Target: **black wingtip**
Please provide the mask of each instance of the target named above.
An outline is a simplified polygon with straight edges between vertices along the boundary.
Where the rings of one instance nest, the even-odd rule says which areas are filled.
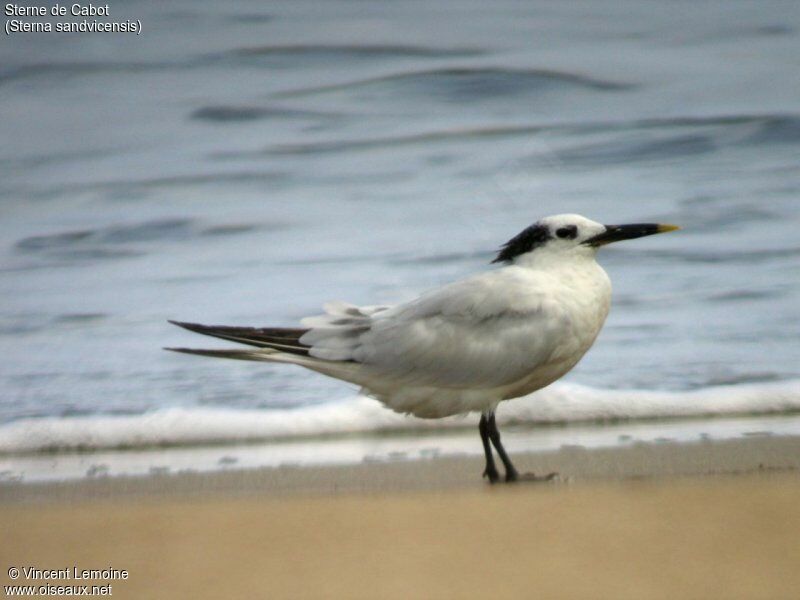
[[[182,347],[164,347],[163,350],[179,353],[214,357],[223,356],[227,353],[235,352],[230,350],[201,349],[188,348]]]
[[[168,322],[179,327],[195,332],[202,333],[206,332],[210,327],[200,324],[194,323],[184,322],[173,320],[168,320]]]
[[[275,328],[260,328],[214,325],[206,325],[170,320],[172,324],[193,332],[259,348],[269,348],[286,353],[292,353],[307,356],[309,346],[300,342],[300,339],[309,329]],[[176,351],[196,354],[199,352],[186,349],[172,349]]]

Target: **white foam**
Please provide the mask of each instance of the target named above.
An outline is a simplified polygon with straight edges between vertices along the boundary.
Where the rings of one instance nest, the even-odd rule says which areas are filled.
[[[53,450],[102,449],[241,442],[251,440],[284,440],[342,434],[366,433],[393,430],[412,430],[473,427],[476,420],[458,417],[436,420],[423,420],[392,413],[375,400],[360,396],[336,403],[293,409],[269,410],[240,410],[197,408],[168,408],[141,415],[23,419],[0,426],[0,454]],[[497,413],[499,423],[549,423],[652,418],[786,413],[800,410],[800,379],[780,382],[713,387],[681,392],[634,390],[602,390],[574,384],[557,384],[529,396],[503,404]]]

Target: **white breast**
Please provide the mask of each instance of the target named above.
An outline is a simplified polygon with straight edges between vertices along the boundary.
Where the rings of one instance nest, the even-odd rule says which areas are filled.
[[[492,410],[500,401],[525,395],[552,383],[570,370],[593,344],[609,312],[611,288],[607,275],[593,259],[565,269],[531,269],[511,266],[456,285],[445,293],[405,314],[408,328],[390,321],[385,330],[363,344],[366,359],[359,378],[364,390],[396,411],[431,418],[476,411]]]

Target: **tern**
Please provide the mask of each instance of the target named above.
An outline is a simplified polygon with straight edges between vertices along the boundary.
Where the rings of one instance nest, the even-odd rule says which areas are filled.
[[[246,349],[218,349],[166,348],[173,351],[210,357],[294,364],[360,386],[363,392],[397,412],[430,419],[475,412],[480,412],[479,430],[485,456],[484,476],[493,484],[501,480],[492,451],[493,446],[503,464],[506,482],[553,479],[555,472],[545,476],[518,472],[504,449],[494,416],[500,402],[524,396],[553,383],[571,370],[595,342],[610,310],[611,280],[596,260],[597,250],[606,244],[680,229],[674,225],[651,223],[604,225],[572,213],[541,218],[504,244],[493,261],[501,266],[432,290],[406,303],[389,306],[359,306],[337,301],[324,305],[325,314],[302,319],[300,328],[215,326],[169,321],[187,330],[251,346]]]

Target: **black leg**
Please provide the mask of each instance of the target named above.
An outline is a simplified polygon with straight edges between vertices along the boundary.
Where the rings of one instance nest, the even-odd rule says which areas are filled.
[[[492,412],[489,416],[487,424],[488,428],[488,435],[498,454],[504,466],[506,473],[506,482],[512,482],[519,479],[519,474],[508,456],[501,442],[501,437],[496,425],[495,416]]]
[[[490,413],[486,424],[488,436],[497,451],[505,468],[506,474],[505,481],[509,483],[519,481],[537,482],[538,481],[552,481],[558,473],[552,472],[544,476],[538,477],[533,473],[527,473],[520,475],[511,461],[502,445],[499,431],[496,425],[494,413]]]
[[[486,461],[486,464],[483,476],[488,478],[491,483],[496,483],[499,479],[499,474],[496,468],[489,439],[489,428],[487,418],[485,414],[482,413],[479,424],[479,430],[484,449]]]

